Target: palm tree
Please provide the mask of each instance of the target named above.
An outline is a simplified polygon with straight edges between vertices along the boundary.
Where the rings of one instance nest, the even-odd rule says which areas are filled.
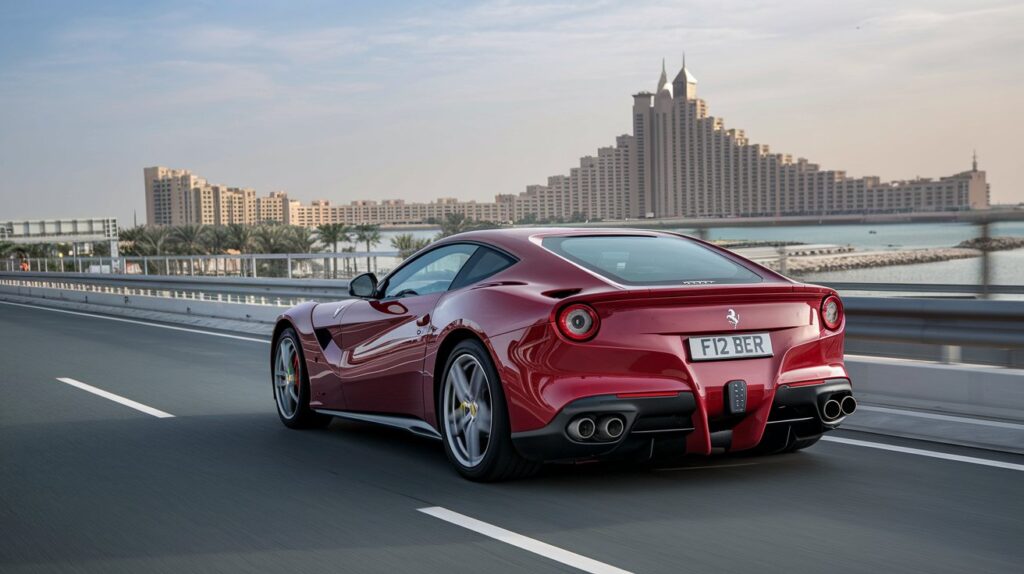
[[[357,261],[354,257],[350,257],[345,259],[346,272],[351,271],[352,274],[358,273]],[[356,248],[354,245],[350,245],[342,248],[342,252],[350,253],[354,253]]]
[[[171,235],[171,229],[164,226],[152,226],[144,228],[140,238],[135,241],[135,248],[138,254],[143,255],[151,255],[160,256],[165,254],[165,246],[169,243]]]
[[[235,249],[241,253],[248,253],[253,246],[254,238],[254,232],[252,226],[241,224],[232,224],[227,227],[229,238],[227,244],[229,248]]]
[[[172,235],[172,239],[178,251],[185,255],[203,254],[204,249],[206,226],[202,224],[196,225],[184,225],[173,228]]]
[[[118,231],[119,240],[126,242],[133,242],[138,240],[145,234],[146,228],[144,225],[139,225],[129,228],[120,228]]]
[[[501,224],[496,222],[490,221],[476,221],[471,228],[473,230],[478,230],[495,229],[503,227]]]
[[[323,245],[332,245],[332,252],[337,253],[339,243],[345,242],[346,243],[351,242],[351,229],[346,225],[338,223],[326,224],[321,225],[317,228],[319,240]],[[332,258],[332,277],[337,278],[337,257]]]
[[[202,223],[195,225],[182,225],[173,228],[171,234],[171,240],[176,252],[183,255],[194,255],[204,253],[204,248],[206,228]],[[193,268],[194,262],[191,258],[188,261],[191,275],[195,272]]]
[[[252,235],[252,245],[261,253],[282,253],[288,251],[288,245],[284,227],[279,225],[261,225],[256,227]]]
[[[356,241],[366,245],[367,257],[367,270],[370,271],[371,262],[371,258],[369,254],[373,247],[381,242],[380,229],[380,225],[365,224],[355,226]]]
[[[290,248],[293,252],[300,253],[312,253],[318,241],[312,229],[302,226],[289,226],[286,230],[286,238]]]
[[[206,229],[206,232],[202,238],[203,242],[203,250],[208,253],[213,254],[222,254],[228,247],[231,240],[229,229],[223,226],[211,226]]]
[[[8,258],[8,257],[13,259],[17,251],[17,247],[14,243],[5,241],[0,241],[0,258]]]
[[[118,230],[119,247],[120,251],[126,255],[142,255],[139,244],[145,236],[146,230],[144,226],[139,225],[131,228],[123,228]]]
[[[201,239],[203,251],[212,255],[221,255],[228,249],[231,238],[228,228],[224,226],[208,226]],[[221,270],[221,264],[226,262],[219,258],[209,261],[214,267],[214,271],[219,274]],[[224,267],[226,274],[226,263]]]
[[[49,269],[49,258],[54,255],[55,245],[48,243],[39,243],[35,244],[30,244],[16,247],[15,249],[21,258],[43,259],[42,263],[48,271]]]
[[[468,231],[482,229],[491,229],[501,227],[498,223],[487,221],[476,221],[467,219],[465,215],[461,213],[449,213],[441,224],[441,231],[438,238],[442,238]]]
[[[471,221],[467,219],[465,215],[461,213],[449,213],[441,223],[441,230],[439,238],[442,238],[457,234],[472,229]]]
[[[392,247],[398,251],[400,257],[404,259],[426,246],[431,242],[431,238],[415,238],[412,234],[406,233],[393,236],[390,241]]]
[[[288,227],[278,224],[262,224],[254,229],[252,241],[254,251],[262,254],[286,253],[291,250],[293,238]],[[259,264],[261,276],[282,276],[285,269],[283,261],[268,261],[264,260]]]
[[[46,258],[51,256],[54,250],[53,244],[47,243],[38,243],[34,244],[29,244],[26,248],[28,256],[38,258]]]

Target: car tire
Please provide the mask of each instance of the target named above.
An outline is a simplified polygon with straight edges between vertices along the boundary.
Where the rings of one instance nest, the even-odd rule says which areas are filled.
[[[273,394],[279,417],[284,425],[293,429],[318,428],[326,427],[334,417],[317,413],[309,407],[310,397],[310,388],[301,343],[295,331],[291,328],[286,328],[275,342],[274,352],[271,365],[271,378]]]
[[[542,465],[522,457],[512,444],[508,409],[500,379],[488,352],[479,340],[468,339],[459,343],[448,356],[442,374],[437,400],[438,421],[447,458],[462,476],[473,481],[490,482],[522,478],[536,473]],[[460,395],[458,378],[455,369],[464,374],[463,384],[470,383],[469,390],[476,394]],[[482,435],[484,424],[473,425],[483,420],[483,408],[489,409],[488,429],[485,444]],[[471,433],[478,433],[475,450],[471,448],[473,441],[469,438]],[[482,376],[474,388],[472,379]]]

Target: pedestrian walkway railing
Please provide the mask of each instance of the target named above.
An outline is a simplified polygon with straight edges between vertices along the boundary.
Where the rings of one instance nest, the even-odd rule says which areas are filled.
[[[258,254],[182,255],[105,257],[60,257],[19,259],[12,257],[0,260],[0,270],[10,272],[21,271],[44,273],[73,273],[158,276],[222,277],[321,279],[345,279],[369,271],[382,275],[390,271],[402,260],[398,252],[344,252],[340,253]]]
[[[168,276],[42,272],[0,272],[0,287],[9,292],[15,288],[135,296],[287,307],[306,301],[335,300],[348,297],[348,279],[287,279],[260,277]]]

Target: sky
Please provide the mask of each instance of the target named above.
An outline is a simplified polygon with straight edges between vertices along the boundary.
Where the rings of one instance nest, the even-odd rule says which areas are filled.
[[[145,213],[142,169],[150,164],[189,169],[214,183],[255,188],[259,194],[280,189],[303,201],[399,198],[426,201],[442,196],[491,201],[496,193],[516,193],[568,169],[630,129],[631,93],[655,89],[663,57],[673,78],[683,54],[712,115],[725,118],[726,127],[744,129],[751,140],[855,176],[878,175],[885,180],[949,175],[968,168],[975,148],[996,202],[1024,202],[1024,168],[1019,141],[1024,125],[1024,2],[999,0],[834,2],[786,0],[668,2],[579,0],[545,2],[287,1],[41,1],[0,2],[0,219],[115,216],[123,226]]]

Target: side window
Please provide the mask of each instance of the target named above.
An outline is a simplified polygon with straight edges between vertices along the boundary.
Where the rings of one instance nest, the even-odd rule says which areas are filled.
[[[450,288],[455,289],[476,283],[501,271],[514,264],[516,260],[493,249],[480,247],[475,255]]]
[[[388,298],[430,294],[446,291],[461,269],[477,249],[475,245],[457,244],[438,248],[419,257],[398,271],[388,282],[385,288],[384,297]]]

